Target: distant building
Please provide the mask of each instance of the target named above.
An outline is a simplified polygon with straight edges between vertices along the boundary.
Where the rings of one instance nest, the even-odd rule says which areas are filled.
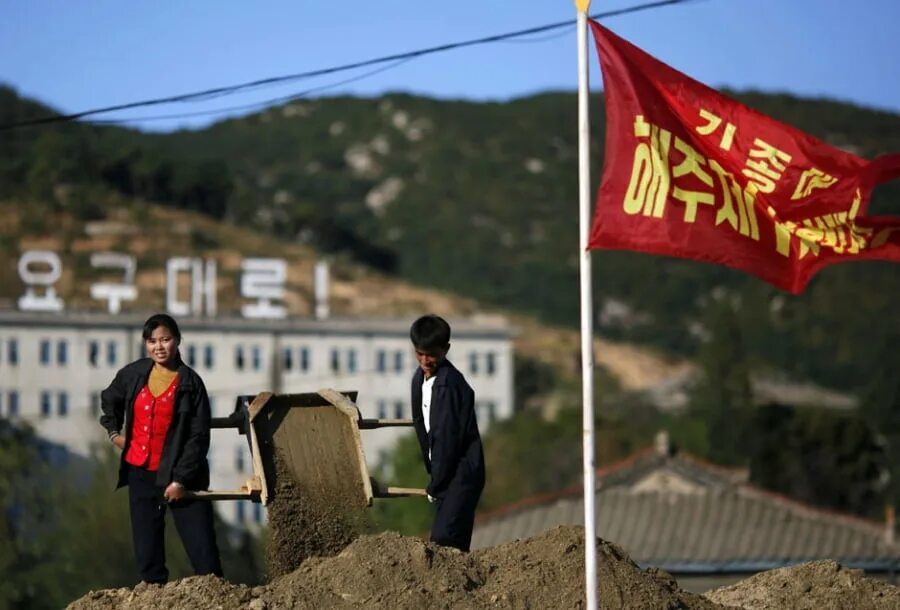
[[[233,410],[237,396],[269,391],[280,393],[310,392],[324,387],[359,391],[357,403],[365,418],[410,418],[410,378],[416,364],[407,333],[412,320],[355,319],[301,319],[261,320],[225,317],[177,317],[183,337],[181,355],[201,375],[209,391],[214,417],[224,417]],[[141,331],[145,315],[59,312],[51,313],[0,311],[0,417],[29,421],[41,437],[64,446],[76,454],[87,455],[93,443],[108,442],[99,422],[99,395],[120,367],[144,355]],[[505,324],[450,319],[453,331],[450,359],[463,371],[476,392],[478,421],[483,431],[495,420],[511,416],[513,409],[513,356],[510,330]],[[213,489],[234,489],[249,478],[252,468],[245,438],[229,429],[213,431],[210,455]],[[381,461],[399,436],[410,433],[408,428],[388,428],[362,432],[366,460],[373,466]],[[258,505],[242,502],[220,502],[219,511],[231,523],[260,522],[264,517]]]
[[[597,472],[596,510],[597,536],[621,546],[640,567],[659,567],[674,575],[683,588],[700,592],[730,584],[757,572],[825,558],[835,560],[846,567],[859,568],[896,582],[900,568],[900,546],[894,538],[894,525],[891,518],[884,524],[833,511],[820,509],[748,484],[746,470],[724,468],[671,449],[663,437],[657,445]],[[477,519],[473,539],[473,548],[488,547],[537,534],[557,525],[583,525],[584,511],[581,486],[535,497],[483,514]]]

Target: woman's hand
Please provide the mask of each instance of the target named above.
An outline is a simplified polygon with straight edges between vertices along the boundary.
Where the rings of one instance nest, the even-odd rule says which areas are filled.
[[[122,435],[116,435],[112,440],[112,442],[118,449],[123,450],[125,445],[125,437]]]
[[[169,502],[175,501],[181,499],[185,496],[185,487],[180,483],[172,481],[166,488],[164,492],[164,498]]]

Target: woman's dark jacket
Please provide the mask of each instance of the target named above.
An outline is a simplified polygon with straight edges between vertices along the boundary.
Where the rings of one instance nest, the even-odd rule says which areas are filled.
[[[414,427],[418,438],[425,465],[431,479],[427,489],[427,494],[440,499],[448,493],[480,493],[485,483],[485,465],[474,405],[474,393],[462,374],[446,359],[438,368],[432,390],[430,409],[430,430],[426,432],[422,410],[422,385],[425,375],[420,367],[413,376],[411,390],[411,403]]]
[[[166,436],[156,478],[156,485],[163,486],[176,481],[193,490],[206,490],[209,485],[209,468],[206,456],[209,448],[211,411],[207,392],[199,375],[181,361],[177,369],[178,381],[173,408],[173,417]],[[101,394],[101,414],[100,421],[109,434],[116,432],[125,434],[125,445],[121,454],[119,478],[117,488],[127,484],[127,464],[124,459],[131,442],[133,414],[135,398],[148,381],[150,372],[154,364],[150,358],[143,358],[120,369],[111,383]]]

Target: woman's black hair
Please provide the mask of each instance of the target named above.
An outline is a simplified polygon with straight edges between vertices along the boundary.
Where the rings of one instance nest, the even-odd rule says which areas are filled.
[[[181,334],[178,326],[175,320],[167,314],[160,313],[154,315],[147,319],[143,326],[142,337],[145,341],[150,339],[154,330],[161,326],[166,327],[172,334],[175,339],[180,342],[181,338]]]
[[[442,318],[434,314],[428,314],[417,319],[412,325],[410,331],[410,338],[412,343],[415,348],[424,349],[445,348],[450,342],[451,330],[449,324]]]

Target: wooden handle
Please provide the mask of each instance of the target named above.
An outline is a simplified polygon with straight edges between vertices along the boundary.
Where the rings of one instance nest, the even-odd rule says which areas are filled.
[[[393,487],[387,487],[385,488],[378,489],[377,493],[377,497],[385,498],[400,497],[412,497],[410,496],[426,497],[427,493],[425,489],[417,488]]]
[[[358,425],[360,429],[375,429],[385,427],[409,427],[413,426],[413,420],[408,418],[402,419],[362,419],[358,420]]]
[[[241,490],[223,491],[191,491],[189,490],[184,492],[184,498],[190,499],[216,501],[221,500],[251,500],[259,502],[260,498],[258,491]]]

